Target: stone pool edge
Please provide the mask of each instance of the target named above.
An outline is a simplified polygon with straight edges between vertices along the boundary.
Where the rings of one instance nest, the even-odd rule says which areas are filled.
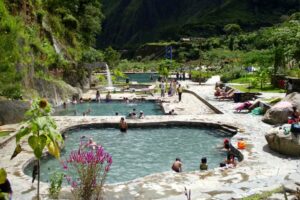
[[[235,144],[239,137],[239,130],[243,127],[240,127],[235,124],[222,123],[221,121],[203,119],[203,117],[197,116],[192,116],[187,116],[149,116],[145,119],[135,119],[127,120],[128,125],[132,127],[149,127],[157,125],[160,126],[178,126],[184,125],[189,126],[189,125],[208,128],[215,128],[229,132],[230,131],[233,147],[237,150]],[[117,127],[118,125],[120,116],[116,117],[67,117],[55,117],[54,118],[58,125],[60,132],[65,132],[74,129],[78,128],[95,127],[97,128],[102,127]],[[118,191],[119,187],[127,186],[132,184],[136,184],[142,182],[146,179],[152,179],[153,183],[157,183],[161,180],[161,176],[165,174],[170,174],[170,172],[162,172],[153,174],[143,177],[135,179],[130,181],[112,184],[106,184],[105,188],[109,187],[109,190]],[[31,155],[27,155],[26,160],[19,165],[21,169],[18,170],[20,177],[30,182],[31,178],[24,173],[24,168],[35,158]],[[42,194],[46,194],[47,192],[45,189],[49,187],[49,183],[41,182]],[[181,174],[176,174],[176,176],[186,176],[197,172],[193,171],[191,172],[185,172]],[[63,190],[66,193],[70,193],[70,187],[64,187]],[[215,168],[208,171],[215,171],[220,168]],[[238,132],[236,134],[232,132],[234,129]]]

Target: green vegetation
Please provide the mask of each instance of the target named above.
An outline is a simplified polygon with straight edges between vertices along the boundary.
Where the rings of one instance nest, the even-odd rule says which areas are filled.
[[[38,76],[40,78],[51,78],[50,72],[57,71],[62,71],[63,75],[54,79],[60,78],[72,84],[85,77],[86,71],[80,66],[86,62],[102,61],[104,57],[100,52],[92,48],[95,43],[95,38],[101,29],[101,22],[103,18],[100,0],[77,1],[41,0],[28,0],[24,1],[14,0],[9,1],[0,1],[0,96],[16,99],[22,98],[22,94],[29,89],[33,88],[34,79]],[[71,73],[72,79],[68,78]]]
[[[248,197],[242,198],[242,200],[264,200],[269,199],[267,198],[273,195],[271,194],[279,193],[283,193],[283,188],[281,187],[276,189],[275,189],[271,191],[261,192],[263,193],[259,194],[252,195]]]
[[[225,33],[223,27],[229,24],[236,24],[243,30],[251,31],[256,30],[260,27],[269,27],[283,20],[288,15],[299,10],[300,2],[293,0],[243,0],[245,1],[235,0],[218,1],[204,0],[199,1],[191,0],[177,1],[171,0],[157,1],[139,0],[141,1],[131,0],[122,3],[115,0],[103,0],[105,19],[103,30],[98,40],[98,47],[103,47],[112,46],[118,48],[129,48],[138,46],[148,42],[157,44],[168,43],[173,40],[177,41],[181,38],[219,36]]]
[[[230,86],[242,92],[268,92],[281,93],[285,93],[286,91],[287,90],[280,89],[271,85],[268,85],[263,88],[263,89],[255,87],[256,88],[250,88],[249,90],[249,85],[232,85]]]
[[[64,174],[57,172],[53,173],[50,179],[49,196],[50,198],[54,199],[58,199],[60,191],[61,191],[62,187],[62,185]]]
[[[21,128],[16,135],[16,147],[13,154],[10,159],[12,159],[18,155],[22,150],[21,144],[25,136],[29,145],[33,151],[34,155],[37,160],[38,181],[37,192],[37,199],[40,199],[39,193],[40,185],[40,160],[43,154],[44,149],[47,148],[48,152],[56,158],[58,159],[60,156],[60,148],[59,144],[63,144],[63,140],[61,134],[57,131],[57,127],[55,121],[50,117],[51,110],[51,106],[46,100],[42,99],[43,100],[35,100],[32,104],[30,109],[26,113],[28,120],[26,121],[26,125]]]
[[[220,2],[205,1],[198,3],[190,0],[169,4],[161,3],[129,1],[126,5],[116,1],[103,0],[104,11],[107,15],[104,33],[108,38],[104,43],[111,42],[106,49],[101,51],[94,48],[96,36],[101,32],[101,23],[104,17],[101,11],[102,7],[100,0],[67,0],[62,2],[58,0],[30,0],[22,2],[18,0],[0,1],[0,96],[16,99],[28,96],[25,91],[33,91],[35,78],[50,80],[62,80],[72,85],[84,86],[88,72],[86,63],[106,61],[113,70],[113,80],[124,77],[122,73],[128,71],[137,71],[141,72],[156,71],[162,76],[166,76],[173,72],[182,70],[189,71],[197,68],[197,72],[192,73],[195,79],[205,78],[213,74],[222,74],[222,80],[226,82],[241,78],[253,89],[268,90],[272,75],[280,74],[300,77],[300,35],[300,14],[296,13],[288,15],[285,13],[292,13],[299,4],[293,1],[286,2],[279,0],[269,8],[274,14],[267,14],[263,10],[268,0],[263,3],[256,1],[243,2],[235,0]],[[140,47],[136,52],[125,51],[128,59],[110,46],[116,43],[132,45],[145,41],[152,41]],[[173,61],[165,59],[165,46],[173,46]],[[148,14],[143,9],[147,5],[154,17],[146,21],[138,21]],[[156,10],[157,6],[162,10],[169,10],[158,24],[155,19],[162,14]],[[271,27],[249,32],[245,32],[266,23]],[[249,73],[244,69],[250,66],[256,67],[256,72]],[[114,11],[124,7],[125,16],[119,18],[120,12]],[[179,16],[175,21],[172,16],[177,10]],[[279,17],[282,23],[272,26],[275,22],[279,22]],[[207,69],[198,70],[203,64]],[[135,31],[142,27],[144,31]],[[186,12],[181,8],[188,7]],[[179,40],[180,36],[186,37]],[[100,83],[104,80],[101,76]],[[190,15],[185,12],[194,13]]]
[[[124,72],[128,72],[132,71],[139,72],[150,72],[150,71],[154,72],[158,71],[159,67],[160,66],[164,66],[168,68],[169,71],[169,69],[173,70],[177,69],[179,66],[177,62],[175,61],[171,62],[165,59],[151,60],[140,61],[134,60],[130,60],[125,59],[121,60],[118,66],[118,69],[122,70]]]
[[[4,137],[9,135],[12,131],[0,131],[0,137]]]

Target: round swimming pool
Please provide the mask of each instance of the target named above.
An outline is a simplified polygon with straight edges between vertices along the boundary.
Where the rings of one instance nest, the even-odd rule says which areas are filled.
[[[94,141],[103,146],[113,157],[113,163],[107,179],[107,183],[115,183],[127,181],[155,173],[171,171],[171,166],[177,156],[182,159],[183,165],[183,171],[194,171],[199,170],[199,166],[201,157],[207,157],[209,168],[213,168],[218,167],[219,163],[223,161],[225,157],[225,153],[216,148],[222,144],[224,137],[220,131],[215,129],[196,128],[174,127],[161,127],[159,128],[135,128],[129,129],[127,133],[122,133],[117,129],[113,128],[93,129],[78,129],[70,131],[66,133],[67,137],[65,143],[65,148],[62,152],[62,159],[66,158],[71,150],[78,149],[81,136],[85,136],[87,141],[91,136]],[[62,171],[59,161],[53,158],[46,158],[42,160],[41,169],[41,180],[47,182],[50,175],[56,171]],[[31,175],[32,165],[28,165],[25,169],[26,174]]]

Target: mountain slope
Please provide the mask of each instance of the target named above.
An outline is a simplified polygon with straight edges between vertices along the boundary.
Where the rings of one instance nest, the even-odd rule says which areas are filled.
[[[244,30],[252,30],[264,26],[269,26],[275,23],[279,22],[281,16],[285,14],[299,10],[300,0],[183,0],[150,0],[124,0],[120,1],[116,0],[103,0],[104,12],[106,18],[103,24],[103,32],[98,37],[97,45],[100,47],[111,45],[118,47],[132,46],[151,41],[174,39],[184,36],[205,36],[222,33],[223,26],[230,23],[239,23]]]

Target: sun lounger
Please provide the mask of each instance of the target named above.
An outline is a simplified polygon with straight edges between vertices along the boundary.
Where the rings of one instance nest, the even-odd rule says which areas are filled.
[[[225,100],[228,99],[230,99],[228,100],[233,99],[235,91],[234,89],[230,89],[229,91],[224,93],[220,96],[217,97],[217,99],[221,100]]]

